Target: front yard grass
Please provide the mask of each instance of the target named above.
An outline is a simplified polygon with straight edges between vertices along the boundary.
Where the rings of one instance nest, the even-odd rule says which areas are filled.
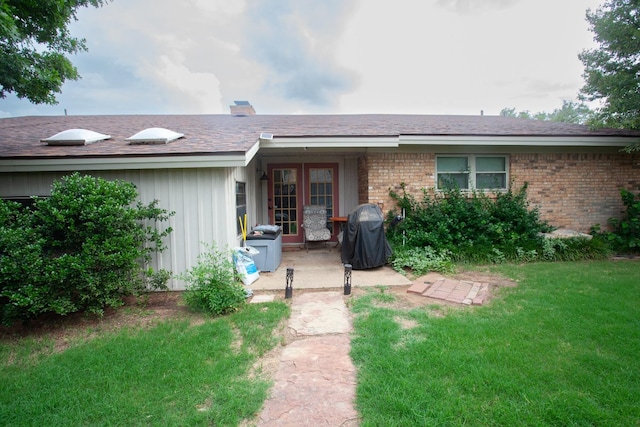
[[[442,316],[442,307],[425,307],[405,310],[394,308],[390,301],[394,296],[379,290],[373,290],[353,302],[355,328],[351,353],[358,370],[357,405],[364,426],[468,425],[599,426],[640,425],[640,261],[598,261],[594,262],[569,262],[498,266],[490,270],[518,280],[518,287],[501,289],[500,294],[487,306],[447,310],[447,315]]]
[[[0,424],[15,426],[87,426],[95,425],[152,426],[238,425],[244,418],[250,418],[258,412],[268,392],[270,381],[253,367],[258,358],[280,343],[277,328],[288,315],[289,306],[280,302],[247,306],[242,311],[220,318],[204,318],[170,319],[148,328],[125,328],[89,339],[79,340],[61,353],[45,340],[22,339],[12,343],[2,343],[0,350]]]

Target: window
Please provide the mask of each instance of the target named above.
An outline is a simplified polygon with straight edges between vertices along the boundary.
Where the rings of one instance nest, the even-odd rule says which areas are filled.
[[[508,165],[507,156],[468,155],[460,156],[437,156],[436,160],[437,186],[438,189],[458,188],[462,190],[477,189],[477,190],[500,189],[506,189],[508,180],[507,173]]]
[[[236,182],[236,187],[235,191],[236,199],[236,218],[241,218],[244,222],[244,217],[247,212],[246,191],[246,183],[242,182]],[[236,225],[237,229],[237,234],[241,234],[242,230],[240,225],[240,221],[237,221]]]

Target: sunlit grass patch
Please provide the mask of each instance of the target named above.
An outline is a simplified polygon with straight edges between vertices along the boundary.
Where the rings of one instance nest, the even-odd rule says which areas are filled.
[[[635,403],[640,395],[640,363],[637,357],[640,347],[640,283],[637,279],[640,262],[594,262],[505,265],[492,269],[497,272],[522,279],[517,287],[502,289],[499,296],[486,306],[450,311],[444,316],[431,316],[425,307],[405,309],[377,305],[376,298],[368,295],[353,303],[355,318],[351,353],[358,370],[357,406],[366,425],[635,425],[640,418],[640,410]],[[412,327],[404,328],[401,319],[413,319]]]

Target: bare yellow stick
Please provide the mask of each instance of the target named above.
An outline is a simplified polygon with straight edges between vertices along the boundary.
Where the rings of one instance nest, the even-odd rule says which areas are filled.
[[[238,218],[241,230],[242,238],[243,236],[243,241],[246,241],[247,233],[247,214],[245,214],[244,217],[244,221],[243,223],[243,218],[239,216]]]

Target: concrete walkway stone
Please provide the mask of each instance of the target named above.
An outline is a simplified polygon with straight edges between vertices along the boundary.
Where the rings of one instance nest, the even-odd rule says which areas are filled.
[[[349,355],[350,345],[351,319],[342,294],[338,292],[309,292],[292,298],[292,313],[288,323],[295,337],[294,341],[285,346],[281,354],[278,368],[274,378],[274,384],[259,416],[257,426],[354,426],[358,424],[358,414],[354,407],[356,383],[356,371]]]
[[[333,334],[348,334],[352,329],[349,312],[343,300],[343,295],[338,292],[310,292],[293,298],[292,313],[288,324],[297,336],[307,336]]]

